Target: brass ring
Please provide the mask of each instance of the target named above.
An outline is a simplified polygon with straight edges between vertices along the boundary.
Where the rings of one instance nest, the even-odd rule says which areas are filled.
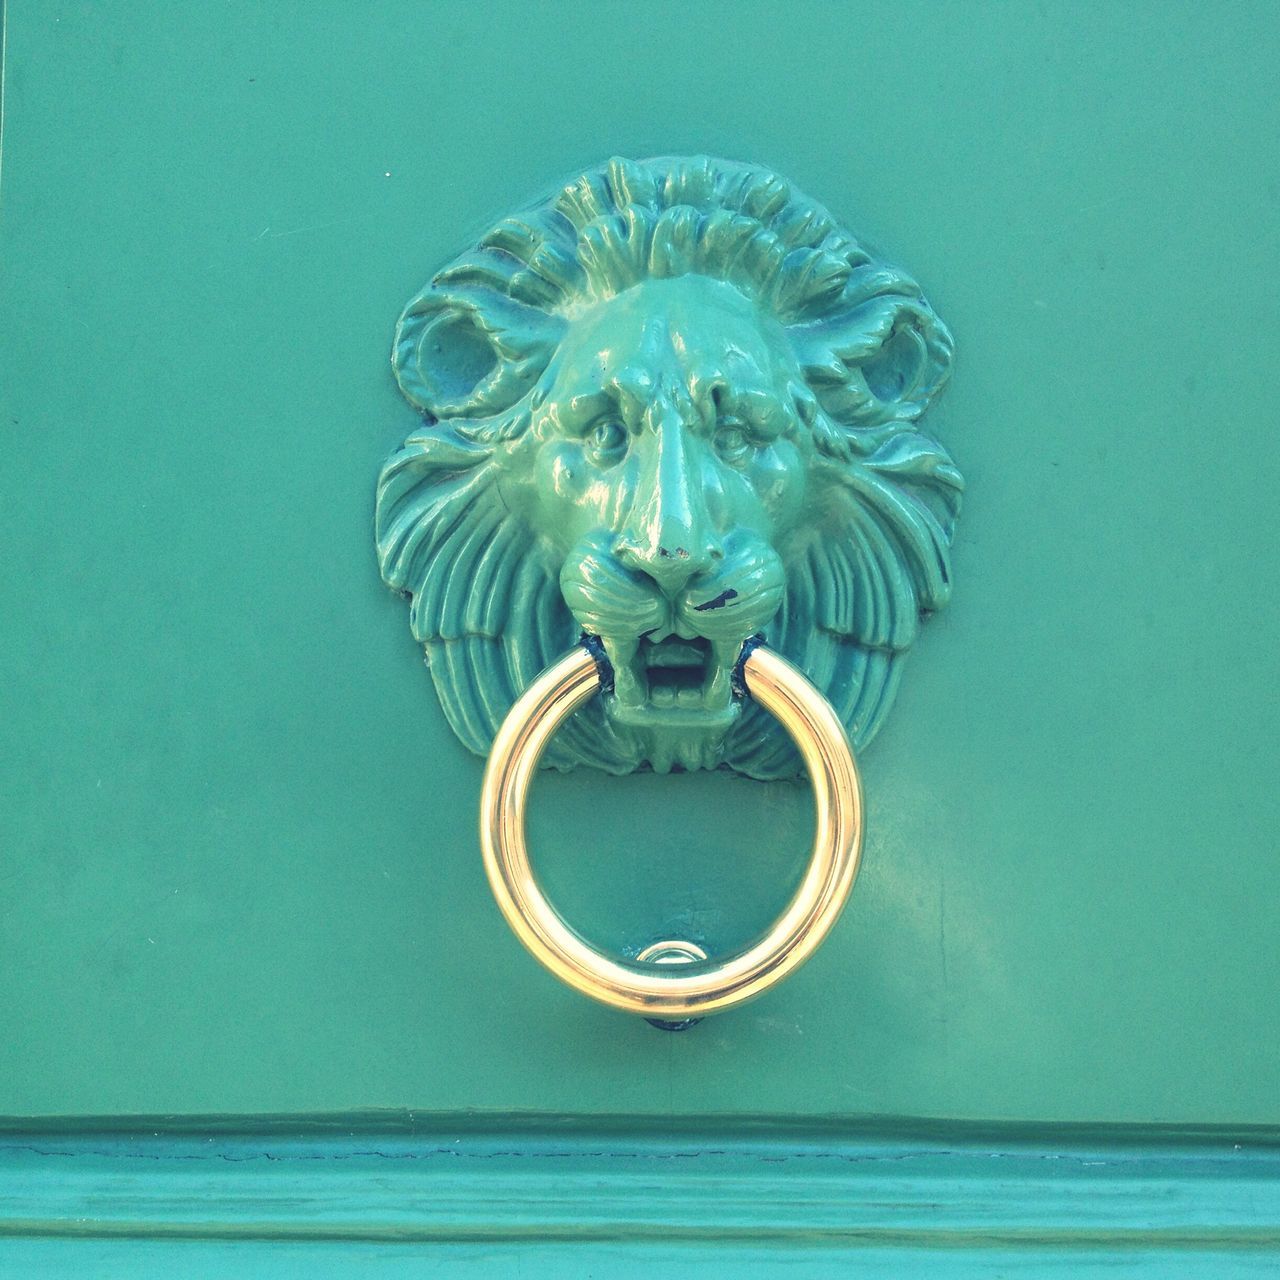
[[[516,701],[494,740],[482,791],[480,833],[486,873],[501,911],[518,938],[545,967],[575,990],[609,1006],[650,1018],[680,1020],[723,1010],[752,998],[797,969],[820,944],[840,914],[857,873],[862,841],[862,801],[859,775],[842,724],[823,696],[794,665],[762,645],[750,651],[741,667],[748,693],[786,727],[799,749],[812,783],[816,806],[816,833],[811,860],[796,894],[777,921],[756,941],[728,958],[678,965],[631,962],[600,952],[571,929],[546,900],[533,871],[524,834],[527,793],[543,750],[561,723],[601,687],[596,659],[584,646],[576,648],[542,673]]]

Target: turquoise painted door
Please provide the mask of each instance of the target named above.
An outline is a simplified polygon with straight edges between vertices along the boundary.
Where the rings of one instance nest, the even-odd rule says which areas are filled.
[[[795,4],[489,5],[50,4],[18,0],[6,9],[2,235],[4,717],[0,723],[0,1146],[0,1275],[353,1273],[406,1261],[535,1274],[636,1274],[703,1261],[745,1276],[788,1260],[822,1274],[860,1260],[867,1274],[989,1274],[1074,1258],[1072,1275],[1115,1261],[1182,1275],[1266,1274],[1280,1245],[1273,1145],[1280,1111],[1276,719],[1277,263],[1279,11],[1272,5]],[[954,548],[955,597],[917,642],[893,715],[861,759],[868,821],[864,863],[848,909],[815,959],[762,999],[675,1036],[580,999],[527,957],[494,908],[476,845],[482,764],[451,733],[372,547],[378,467],[415,425],[387,360],[396,316],[431,274],[509,211],[606,156],[700,152],[774,166],[920,281],[956,336],[956,373],[928,417],[969,481]],[[808,788],[717,773],[612,777],[587,769],[539,780],[529,831],[556,906],[603,947],[625,948],[684,922],[731,948],[771,921],[796,885],[813,831]]]

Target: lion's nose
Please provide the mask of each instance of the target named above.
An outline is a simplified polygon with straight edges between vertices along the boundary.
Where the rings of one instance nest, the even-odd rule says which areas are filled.
[[[615,553],[622,563],[652,579],[667,596],[674,597],[695,577],[710,570],[724,554],[718,542],[708,539],[670,538],[638,539],[623,536],[616,545]]]
[[[698,449],[687,439],[687,428],[678,406],[658,398],[646,413],[647,428],[635,444],[640,457],[640,474],[626,523],[620,530],[614,552],[624,564],[649,576],[671,598],[697,575],[706,572],[724,552],[707,505],[703,482],[698,472]]]

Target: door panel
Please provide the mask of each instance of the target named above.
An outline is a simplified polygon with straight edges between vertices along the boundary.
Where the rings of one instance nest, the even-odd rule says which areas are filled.
[[[1278,616],[1267,563],[1275,522],[1277,100],[1272,85],[1280,29],[1273,6],[791,5],[606,6],[426,5],[44,5],[18,0],[7,13],[4,166],[3,640],[10,696],[0,733],[0,952],[10,976],[1,993],[0,1115],[293,1113],[391,1107],[453,1112],[936,1116],[988,1120],[1275,1124],[1280,1085],[1275,684]],[[920,279],[958,339],[957,373],[930,417],[969,479],[952,606],[925,629],[891,720],[862,760],[869,821],[865,862],[849,908],[819,956],[775,993],[677,1036],[582,1001],[536,967],[502,925],[480,870],[475,823],[482,767],[451,735],[372,552],[371,509],[377,467],[413,424],[387,365],[394,318],[430,273],[498,217],[591,161],[663,151],[723,154],[772,164]],[[746,939],[784,903],[800,871],[812,825],[806,788],[716,775],[614,778],[585,771],[539,779],[531,838],[553,896],[594,939],[618,948],[692,918],[727,947]]]

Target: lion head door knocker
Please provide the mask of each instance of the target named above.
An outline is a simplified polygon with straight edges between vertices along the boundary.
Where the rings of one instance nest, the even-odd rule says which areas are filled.
[[[799,966],[831,928],[853,884],[862,840],[861,794],[853,755],[882,725],[922,618],[949,598],[949,548],[963,481],[947,452],[916,423],[950,372],[952,338],[909,276],[876,258],[817,204],[768,169],[704,158],[661,158],[637,163],[614,158],[501,224],[437,275],[401,316],[392,357],[400,387],[424,420],[383,469],[378,489],[376,536],[384,580],[405,597],[447,719],[466,746],[488,756],[480,838],[490,882],[508,923],[543,965],[588,996],[655,1020],[686,1021],[746,1000]],[[690,940],[659,941],[634,958],[607,956],[579,937],[550,907],[533,873],[523,837],[526,790],[540,760],[562,769],[585,763],[612,773],[724,767],[763,780],[809,773],[819,813],[813,858],[792,903],[761,938],[731,957],[710,959]]]

